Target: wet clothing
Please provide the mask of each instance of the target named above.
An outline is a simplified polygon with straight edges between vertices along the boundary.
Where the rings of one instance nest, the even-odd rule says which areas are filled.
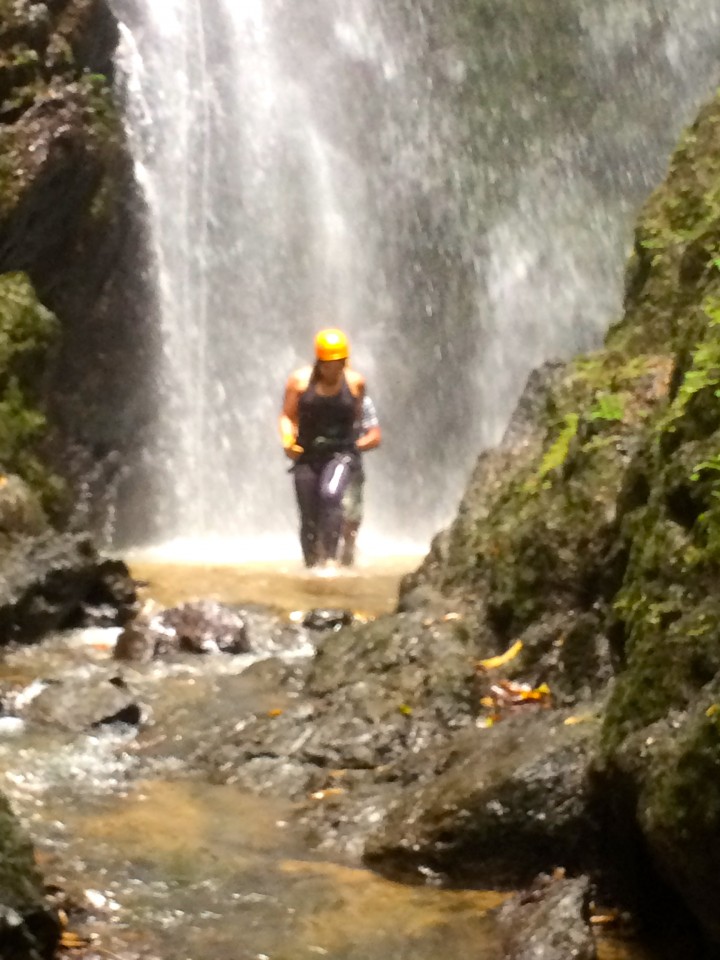
[[[355,549],[357,533],[362,522],[364,509],[364,473],[363,469],[357,469],[351,476],[345,490],[342,506],[343,512],[343,542],[340,557],[341,565],[350,566],[355,562]],[[360,421],[356,425],[356,438],[361,437],[371,429],[379,426],[379,420],[373,401],[366,393],[363,398]]]
[[[360,526],[363,514],[363,496],[364,474],[363,469],[358,469],[351,477],[347,485],[343,500],[343,509],[346,522],[356,528]],[[379,426],[379,419],[372,399],[367,394],[363,397],[360,420],[355,425],[355,435],[357,440],[371,429]]]
[[[298,434],[296,442],[305,451],[300,459],[307,462],[325,459],[335,453],[355,451],[356,434],[355,425],[358,416],[359,400],[352,394],[344,374],[338,394],[326,396],[317,392],[316,384],[312,379],[306,390],[300,395],[298,403]]]
[[[295,490],[300,516],[300,537],[305,565],[311,566],[328,559],[336,559],[343,526],[343,498],[353,476],[361,470],[361,462],[356,446],[356,425],[359,409],[359,400],[353,395],[344,376],[339,392],[332,396],[323,396],[317,392],[316,384],[312,381],[298,399],[298,431],[297,442],[304,450],[293,468]]]
[[[363,397],[361,412],[361,416],[359,425],[356,424],[356,438],[358,438],[366,433],[371,429],[379,426],[379,420],[375,406],[373,402],[366,393]]]
[[[304,561],[308,567],[327,559],[336,559],[344,521],[343,498],[353,475],[357,472],[352,457],[347,454],[338,454],[323,462],[298,462],[293,471],[295,490],[300,516],[300,538]]]

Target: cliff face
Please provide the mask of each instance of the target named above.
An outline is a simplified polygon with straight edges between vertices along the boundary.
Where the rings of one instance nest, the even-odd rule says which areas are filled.
[[[613,675],[591,775],[611,825],[626,837],[634,833],[660,871],[717,941],[720,937],[715,905],[720,888],[720,601],[717,590],[720,573],[720,96],[704,109],[673,158],[668,177],[642,210],[628,272],[625,317],[609,334],[604,349],[551,372],[540,406],[538,432],[518,443],[510,434],[502,450],[483,455],[454,524],[437,538],[422,568],[405,582],[401,602],[408,607],[440,593],[492,627],[498,648],[519,638],[524,644],[512,670],[527,677],[543,661],[542,679],[569,701],[584,684],[572,667],[582,663],[586,686],[602,688],[607,678],[593,672],[597,649],[609,649]]]
[[[140,381],[145,351],[140,341],[143,324],[139,322],[144,304],[141,262],[143,247],[130,161],[110,86],[113,70],[112,57],[118,41],[117,25],[104,0],[54,0],[48,3],[2,0],[0,7],[0,274],[24,273],[44,306],[56,314],[59,324],[44,375],[35,383],[56,427],[54,442],[46,451],[58,465],[72,473],[72,459],[80,450],[82,466],[102,458],[113,445],[118,429],[126,439],[133,431],[120,417],[97,416],[96,410],[118,409],[117,397],[132,394],[132,383]],[[0,450],[0,461],[10,455]]]
[[[94,369],[107,392],[124,369],[122,362],[133,350],[119,349],[118,335],[136,344],[122,320],[137,318],[123,307],[129,298],[127,250],[138,245],[131,205],[131,169],[109,87],[118,28],[101,0],[0,0],[0,583],[4,597],[0,644],[24,635],[33,640],[46,630],[65,625],[93,599],[101,566],[92,545],[81,538],[59,537],[49,528],[46,512],[62,518],[67,512],[67,499],[48,463],[65,464],[74,438],[69,431],[71,402],[92,411],[93,385],[73,371]],[[31,846],[19,829],[6,801],[0,796],[0,908],[0,952],[4,956],[54,956],[60,923],[45,901]]]

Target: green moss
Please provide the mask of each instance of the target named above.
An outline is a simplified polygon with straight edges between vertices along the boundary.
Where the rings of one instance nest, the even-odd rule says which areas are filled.
[[[680,734],[673,739],[653,765],[645,788],[644,825],[648,831],[672,839],[673,843],[691,843],[696,839],[703,847],[710,836],[720,836],[720,710],[716,690],[714,700],[710,690],[682,727]]]
[[[567,458],[571,442],[577,434],[579,417],[577,413],[570,413],[565,415],[562,428],[557,438],[544,455],[540,464],[538,475],[539,480],[544,479],[548,474],[564,464]]]
[[[0,887],[4,904],[17,910],[22,911],[39,905],[42,895],[41,879],[34,862],[32,845],[20,828],[5,798],[0,795]]]
[[[624,417],[625,405],[625,399],[623,395],[614,393],[600,393],[597,398],[595,405],[591,410],[588,416],[590,420],[622,421]]]
[[[58,333],[57,319],[37,299],[29,279],[22,273],[0,274],[0,463],[5,471],[16,473],[25,479],[40,495],[46,506],[53,505],[63,486],[43,465],[38,452],[47,430],[46,419],[39,408],[41,386],[48,353]]]

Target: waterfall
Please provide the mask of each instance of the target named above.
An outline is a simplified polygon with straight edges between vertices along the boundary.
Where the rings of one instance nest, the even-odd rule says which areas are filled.
[[[294,538],[295,508],[275,426],[285,380],[292,368],[310,361],[313,333],[322,326],[341,326],[351,337],[353,364],[365,374],[384,427],[384,446],[367,457],[366,540],[422,543],[451,516],[478,450],[498,440],[529,371],[544,360],[595,346],[621,309],[622,265],[638,204],[660,179],[673,142],[718,80],[715,44],[720,17],[716,5],[688,0],[302,0],[113,0],[123,36],[118,61],[131,147],[150,218],[150,261],[157,291],[157,411],[147,453],[157,480],[146,505],[151,539],[239,540],[276,546],[276,538]]]

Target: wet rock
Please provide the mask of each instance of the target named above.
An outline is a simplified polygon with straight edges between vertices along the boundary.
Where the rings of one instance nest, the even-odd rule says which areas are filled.
[[[43,437],[38,459],[31,462],[28,444],[17,448],[11,431],[4,437],[3,456],[17,462],[7,464],[44,493],[57,494],[57,487],[41,475],[40,461],[70,481],[80,501],[98,468],[118,449],[125,467],[150,416],[150,325],[146,324],[144,212],[113,91],[114,56],[119,39],[118,23],[107,0],[54,0],[50,3],[13,0],[0,6],[0,276],[24,276],[41,301],[59,320],[53,350],[44,343],[44,370],[26,378],[26,363],[21,367],[13,402],[5,409],[21,427]],[[91,525],[104,533],[110,509],[115,517],[123,471],[116,467],[110,477],[104,469],[91,494],[103,507],[89,507]],[[54,430],[49,431],[34,402],[37,392]],[[58,501],[53,505],[59,513],[70,507],[72,496]],[[7,404],[6,388],[13,380],[2,378],[2,403]],[[133,383],[131,402],[125,402],[129,383]],[[27,378],[32,382],[32,394],[26,393]]]
[[[6,536],[13,537],[23,535],[37,535],[47,528],[48,523],[38,497],[27,484],[19,477],[15,475],[4,475],[0,465],[0,536]]]
[[[99,559],[96,571],[96,580],[90,593],[85,599],[83,604],[82,625],[102,627],[120,625],[130,620],[137,610],[136,586],[124,561],[110,558]]]
[[[410,876],[427,867],[459,881],[482,875],[483,883],[503,886],[526,883],[537,873],[560,865],[574,868],[595,866],[599,856],[598,829],[593,817],[587,770],[593,724],[563,725],[560,715],[537,714],[510,718],[487,730],[470,730],[457,735],[442,751],[445,767],[413,789],[391,809],[383,824],[367,839],[365,861],[382,872]],[[423,765],[425,758],[420,754],[416,763]],[[437,770],[437,760],[426,765]]]
[[[289,699],[281,711],[257,714],[241,722],[218,727],[216,737],[198,751],[198,763],[214,781],[239,783],[259,790],[272,781],[275,790],[286,790],[294,799],[303,800],[322,789],[327,778],[331,787],[337,771],[344,771],[340,791],[331,792],[332,805],[310,799],[300,813],[316,841],[343,846],[357,854],[358,840],[376,825],[378,813],[397,792],[397,783],[412,783],[423,773],[429,773],[430,761],[409,769],[425,748],[437,746],[438,763],[443,764],[442,749],[455,730],[473,722],[472,665],[476,638],[468,635],[465,624],[458,619],[430,618],[425,614],[403,614],[318,635],[318,653],[299,671],[292,671],[282,683]]]
[[[588,922],[588,901],[590,893],[590,883],[586,877],[567,879],[560,877],[556,879],[546,876],[539,879],[531,889],[513,897],[500,908],[497,915],[506,960],[596,960],[595,940]]]
[[[589,700],[605,688],[613,675],[612,657],[605,624],[601,616],[594,611],[582,611],[569,609],[560,613],[543,615],[516,637],[523,644],[519,654],[502,667],[502,676],[506,679],[528,683],[535,688],[543,683],[548,684],[554,705],[566,705]],[[487,678],[490,682],[499,671],[490,671]]]
[[[306,628],[317,631],[330,629],[336,630],[353,622],[353,616],[352,612],[348,610],[330,609],[321,609],[319,608],[308,611],[303,620],[303,624]]]
[[[49,910],[43,895],[42,881],[35,864],[32,846],[17,822],[5,797],[0,794],[0,956],[11,958],[26,958],[40,957],[49,960],[54,956],[60,933],[60,926],[57,916]]]
[[[122,622],[129,615],[131,599],[134,595],[134,586],[126,573],[123,590],[119,588],[124,565],[111,564],[109,569],[98,555],[90,539],[86,536],[48,532],[38,537],[21,540],[10,549],[0,562],[0,643],[6,643],[12,640],[30,642],[53,630],[83,626],[85,622],[86,607],[91,607],[99,601],[107,603],[114,612],[114,623]]]
[[[144,662],[179,651],[199,654],[222,653],[238,654],[248,652],[250,648],[245,620],[239,611],[221,603],[207,600],[186,603],[174,608],[159,610],[152,604],[145,608],[135,620],[128,624],[120,635],[115,650],[115,658],[122,660]]]
[[[543,425],[549,399],[561,376],[564,365],[552,362],[531,373],[502,441],[498,448],[481,452],[469,481],[456,518],[448,529],[437,534],[424,561],[418,569],[404,578],[399,590],[399,607],[400,611],[438,608],[449,595],[465,606],[474,607],[485,593],[482,580],[472,579],[473,597],[469,596],[467,589],[455,590],[456,586],[466,587],[472,570],[472,550],[475,526],[488,518],[496,507],[494,501],[508,472],[517,470],[532,459],[541,450]]]
[[[142,707],[131,692],[124,685],[113,682],[113,678],[107,679],[98,678],[92,679],[75,678],[66,680],[49,682],[41,692],[31,700],[23,712],[25,719],[32,724],[57,727],[78,732],[115,723],[121,723],[136,726],[142,721]]]
[[[176,636],[180,649],[191,653],[208,653],[221,652],[235,654],[248,652],[250,648],[245,620],[238,611],[224,604],[208,600],[203,600],[184,604],[178,607],[162,612],[159,617],[162,627]]]

